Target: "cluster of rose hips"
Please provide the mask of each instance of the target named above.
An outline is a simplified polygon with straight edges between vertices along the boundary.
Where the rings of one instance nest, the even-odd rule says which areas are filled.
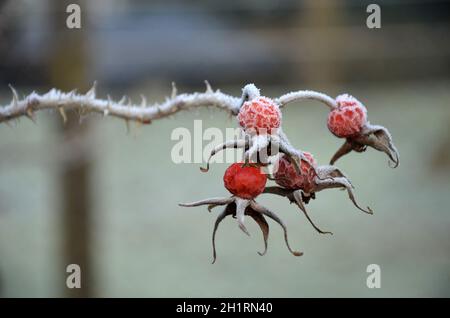
[[[265,249],[260,255],[266,254],[269,227],[265,217],[271,218],[283,228],[286,245],[293,255],[300,257],[303,253],[292,250],[289,245],[286,226],[276,214],[255,201],[256,197],[263,193],[269,193],[287,197],[291,203],[295,203],[305,215],[310,223],[321,234],[333,234],[319,229],[313,222],[304,207],[311,199],[315,199],[315,193],[325,189],[334,188],[345,189],[354,205],[363,212],[372,214],[372,210],[368,207],[364,209],[357,204],[353,194],[353,186],[347,177],[336,167],[331,164],[350,151],[363,152],[368,146],[386,153],[396,168],[399,163],[398,151],[393,144],[390,134],[385,127],[372,125],[367,120],[367,111],[364,105],[355,98],[346,94],[336,97],[336,107],[333,107],[328,115],[327,127],[337,137],[347,139],[331,160],[330,165],[318,166],[316,161],[310,153],[293,148],[281,128],[282,116],[279,105],[271,99],[260,95],[258,89],[252,84],[244,86],[240,110],[237,116],[238,122],[244,133],[244,139],[229,141],[217,147],[212,151],[210,159],[218,152],[228,148],[241,148],[245,149],[243,162],[233,164],[226,169],[223,179],[225,187],[233,196],[222,198],[213,198],[179,205],[189,207],[207,205],[209,211],[216,206],[226,206],[216,220],[212,237],[214,262],[216,258],[215,235],[220,222],[226,217],[230,215],[237,219],[238,225],[244,233],[249,234],[244,224],[246,214],[251,217],[259,226],[263,234]],[[275,180],[277,186],[266,187],[267,179]],[[206,167],[200,170],[209,171],[209,159]],[[267,167],[273,167],[270,173]]]

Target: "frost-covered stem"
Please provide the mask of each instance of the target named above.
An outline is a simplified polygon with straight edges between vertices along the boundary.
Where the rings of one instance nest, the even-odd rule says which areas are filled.
[[[127,120],[136,121],[143,123],[151,123],[151,121],[169,116],[182,110],[198,107],[214,106],[225,110],[235,115],[238,113],[240,105],[240,98],[235,97],[221,93],[219,90],[213,91],[207,82],[207,88],[204,93],[178,94],[174,86],[171,97],[166,99],[164,103],[148,105],[146,99],[142,96],[142,101],[140,105],[135,105],[125,98],[118,102],[114,101],[109,98],[106,100],[96,98],[96,89],[95,85],[85,94],[78,94],[74,91],[67,93],[54,89],[43,95],[40,95],[34,92],[27,96],[23,99],[19,99],[17,92],[11,87],[13,94],[13,98],[10,104],[4,107],[0,107],[0,123],[26,116],[34,120],[34,113],[40,110],[49,109],[58,110],[64,119],[66,118],[65,111],[72,109],[78,109],[82,114],[95,113],[117,117]]]
[[[291,102],[299,100],[304,100],[306,99],[319,101],[327,106],[332,109],[337,107],[335,99],[323,93],[318,92],[309,90],[300,90],[302,91],[291,92],[283,95],[275,100],[276,103],[282,107]]]
[[[170,116],[182,110],[187,110],[192,108],[213,106],[227,111],[236,116],[242,103],[242,97],[236,97],[222,93],[218,90],[214,91],[206,81],[206,91],[202,93],[178,94],[174,85],[171,97],[162,103],[148,104],[145,97],[141,96],[142,100],[140,105],[132,104],[130,100],[124,97],[120,102],[114,101],[109,98],[100,100],[96,96],[96,84],[85,94],[79,94],[74,91],[66,93],[56,89],[52,89],[48,93],[41,95],[34,92],[24,98],[20,99],[15,89],[11,87],[13,98],[9,105],[0,108],[0,123],[19,118],[25,116],[33,120],[35,111],[47,109],[58,110],[65,121],[66,119],[66,111],[73,109],[79,110],[81,114],[96,113],[117,117],[129,121],[135,121],[147,124],[154,120]],[[296,91],[284,95],[274,100],[282,107],[291,101],[308,99],[317,100],[332,108],[336,107],[334,99],[322,93],[311,91]]]

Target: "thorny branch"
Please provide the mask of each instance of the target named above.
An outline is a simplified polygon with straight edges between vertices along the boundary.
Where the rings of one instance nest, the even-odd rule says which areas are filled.
[[[312,187],[298,186],[294,188],[267,187],[264,192],[285,196],[299,207],[313,227],[320,233],[333,233],[320,230],[310,218],[303,204],[314,198],[316,192],[330,188],[343,188],[347,190],[349,197],[356,207],[368,214],[372,214],[372,209],[362,209],[355,201],[350,181],[334,166],[321,166],[317,168],[301,151],[293,147],[280,126],[281,118],[280,108],[291,102],[299,100],[316,100],[328,106],[332,113],[342,111],[340,102],[322,93],[306,90],[287,93],[269,102],[272,109],[278,115],[272,118],[277,123],[269,126],[277,128],[277,134],[273,138],[264,134],[252,135],[246,131],[247,125],[242,123],[241,116],[247,105],[257,105],[253,108],[261,108],[263,103],[268,107],[267,98],[260,96],[259,90],[252,84],[245,85],[242,96],[238,97],[225,94],[218,90],[214,91],[206,80],[206,91],[190,93],[178,94],[174,83],[172,87],[172,94],[164,102],[148,104],[146,98],[141,94],[142,102],[138,105],[133,104],[127,96],[116,102],[109,97],[105,100],[96,97],[96,82],[86,94],[80,94],[75,91],[68,92],[52,89],[46,94],[40,95],[34,92],[20,99],[15,89],[11,86],[12,100],[8,106],[0,106],[0,123],[27,117],[35,122],[35,112],[42,110],[58,110],[65,123],[67,119],[66,110],[77,110],[81,116],[93,113],[116,117],[125,120],[128,126],[129,121],[134,121],[140,124],[149,124],[154,120],[167,117],[180,111],[200,107],[216,107],[238,117],[240,126],[251,138],[251,145],[248,140],[227,142],[215,148],[211,153],[210,158],[218,152],[228,148],[246,148],[245,159],[250,158],[250,154],[260,149],[266,149],[274,143],[278,144],[280,152],[291,159],[295,157],[299,160],[299,166],[294,159],[289,161],[297,168],[296,174],[302,174],[301,166],[302,162],[309,162],[314,179]],[[287,228],[278,216],[253,200],[258,194],[248,198],[232,191],[225,183],[226,188],[234,195],[229,198],[214,198],[179,205],[189,207],[203,205],[207,205],[209,211],[216,206],[225,205],[225,209],[216,220],[212,238],[214,263],[216,259],[215,237],[218,226],[226,216],[231,215],[237,219],[240,229],[249,234],[244,224],[245,214],[254,219],[262,231],[264,240],[264,251],[258,254],[263,255],[267,252],[267,242],[269,234],[269,225],[264,217],[269,217],[282,227],[286,244],[290,252],[296,256],[301,256],[303,253],[291,249],[288,241]],[[341,136],[328,127],[332,133],[339,137],[346,137],[346,142],[332,158],[331,163],[351,151],[362,152],[369,146],[377,150],[385,152],[397,167],[399,162],[398,152],[393,143],[389,131],[381,126],[371,125],[364,116],[355,134]],[[359,106],[360,113],[365,114],[365,107],[350,96],[352,104]],[[262,116],[258,111],[249,114],[251,125],[255,124],[255,114]],[[251,187],[252,178],[247,178],[249,182],[240,185],[241,189]],[[264,126],[264,122],[255,126],[259,129]],[[203,171],[208,171],[209,161]],[[301,177],[310,177],[309,172]],[[238,164],[241,170],[245,167]],[[246,165],[250,162],[245,160]]]
[[[80,94],[75,91],[63,92],[57,89],[51,89],[48,93],[41,95],[33,92],[21,100],[15,88],[11,87],[13,98],[9,105],[0,107],[0,123],[5,122],[23,117],[27,117],[34,121],[36,112],[42,110],[57,110],[66,122],[66,111],[74,109],[85,115],[91,113],[97,113],[120,118],[129,121],[134,121],[146,124],[150,124],[153,120],[164,118],[183,110],[188,110],[193,108],[213,106],[227,111],[236,116],[242,103],[241,97],[236,97],[222,93],[218,90],[214,91],[206,80],[206,91],[202,93],[196,92],[188,94],[178,94],[174,83],[171,96],[162,103],[148,103],[145,97],[141,95],[141,101],[140,105],[132,104],[129,98],[125,97],[118,101],[114,101],[108,96],[107,100],[96,98],[96,82],[86,94]],[[294,92],[283,95],[275,100],[281,107],[296,100],[313,99],[323,103],[331,108],[335,107],[335,100],[322,93],[307,90]]]

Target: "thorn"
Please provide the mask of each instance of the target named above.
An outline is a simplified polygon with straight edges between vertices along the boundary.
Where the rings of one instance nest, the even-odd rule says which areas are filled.
[[[69,98],[72,98],[76,95],[77,91],[75,88],[74,90],[70,91],[69,94]]]
[[[124,95],[120,101],[118,103],[119,105],[123,105],[126,101],[127,99],[128,98]]]
[[[94,81],[93,85],[90,90],[86,93],[86,97],[87,95],[90,99],[91,98],[95,99],[96,97],[97,81]]]
[[[177,95],[177,90],[175,82],[172,82],[172,90],[171,97],[172,99],[176,97]]]
[[[16,106],[18,104],[19,98],[17,92],[11,84],[9,84],[9,86],[12,92],[13,96],[13,101],[12,101],[14,106]]]
[[[34,115],[33,111],[33,107],[38,105],[37,104],[39,103],[35,96],[30,95],[27,99],[26,110],[25,108],[26,114],[26,116],[36,124],[35,116]],[[16,100],[15,103],[17,103],[17,92],[13,91],[14,99]],[[12,85],[11,88],[13,90]]]
[[[104,116],[108,116],[109,114],[110,109],[113,102],[109,94],[107,96],[107,104],[105,110],[104,108],[103,114]]]
[[[206,79],[205,81],[206,89],[206,93],[213,93],[213,90],[210,84]]]
[[[147,106],[147,101],[145,96],[141,94],[141,96],[140,94],[142,100],[141,105],[142,108],[146,108]]]
[[[52,98],[57,92],[58,91],[54,88],[52,88],[47,94],[51,96]]]
[[[58,108],[59,112],[61,116],[63,119],[64,125],[67,121],[67,116],[63,107],[61,106],[59,107]]]
[[[111,106],[113,102],[110,95],[108,93],[107,98],[107,108],[109,109]]]

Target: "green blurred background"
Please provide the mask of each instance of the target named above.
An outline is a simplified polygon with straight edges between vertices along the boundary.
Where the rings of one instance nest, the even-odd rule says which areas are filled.
[[[184,112],[144,127],[131,126],[129,134],[123,121],[93,115],[81,121],[73,113],[64,127],[58,113],[44,112],[37,114],[37,124],[27,120],[0,125],[0,297],[285,297],[450,297],[450,107],[450,84],[449,1],[380,1],[382,29],[367,29],[366,24],[368,1],[169,1],[98,0],[94,1],[0,1],[0,106],[10,103],[9,82],[22,94],[56,88],[85,90],[97,79],[99,96],[119,98],[125,94],[137,102],[141,93],[152,101],[162,101],[170,92],[170,82],[176,81],[180,92],[202,91],[205,78],[217,89],[238,96],[243,85],[254,81],[266,96],[275,97],[295,89],[315,89],[334,96],[347,91],[367,105],[370,122],[388,127],[401,154],[401,167],[390,170],[385,155],[372,150],[342,158],[337,164],[352,179],[358,201],[375,209],[372,217],[355,209],[344,192],[333,190],[321,192],[306,208],[321,227],[334,232],[334,236],[318,235],[298,210],[282,198],[263,195],[257,200],[281,215],[289,227],[291,245],[306,254],[298,259],[287,252],[279,227],[272,225],[267,256],[261,257],[255,252],[262,249],[262,237],[254,223],[247,221],[252,238],[245,237],[231,218],[225,220],[217,234],[218,261],[212,266],[211,233],[217,210],[210,215],[205,208],[180,209],[177,203],[226,194],[221,177],[228,164],[214,164],[207,175],[199,171],[200,164],[173,164],[171,132],[178,127],[193,128],[194,119],[203,119],[203,129],[236,127],[236,121],[217,109]],[[284,129],[295,146],[312,152],[320,164],[325,164],[343,141],[333,137],[326,128],[327,109],[316,102],[291,103],[284,111]],[[65,25],[67,3],[80,3],[82,10],[82,30],[68,30]],[[82,265],[82,289],[66,289],[66,265],[73,263]],[[367,265],[378,264],[381,268],[381,289],[366,288]]]

